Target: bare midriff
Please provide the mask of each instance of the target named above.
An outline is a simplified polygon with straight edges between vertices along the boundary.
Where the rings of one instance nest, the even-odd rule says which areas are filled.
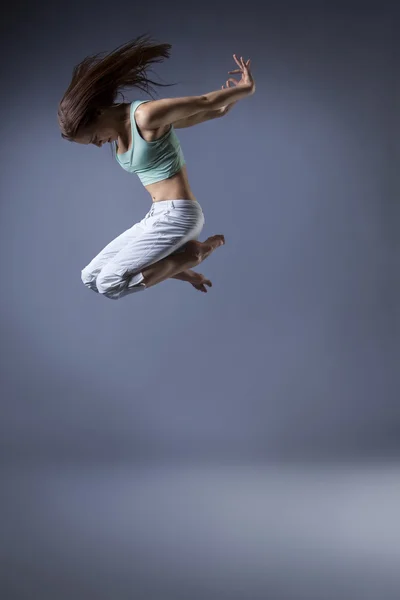
[[[187,199],[196,201],[197,200],[190,188],[186,165],[184,164],[180,170],[170,178],[145,186],[145,188],[149,193],[153,202],[178,199]],[[146,141],[151,142],[160,138],[170,129],[171,125],[167,125],[151,131],[141,129],[137,123],[137,129],[141,137]]]
[[[167,179],[145,186],[145,188],[149,193],[153,202],[178,199],[189,199],[195,201],[197,200],[190,188],[187,172],[186,165],[183,165],[180,171],[171,177]]]

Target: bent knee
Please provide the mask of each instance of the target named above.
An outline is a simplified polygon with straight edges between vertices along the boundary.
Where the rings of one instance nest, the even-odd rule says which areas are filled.
[[[110,285],[106,277],[100,273],[97,278],[96,282],[97,288],[99,293],[105,296],[110,289]]]
[[[143,274],[140,272],[133,275],[126,273],[126,269],[122,272],[118,269],[113,269],[108,266],[101,271],[98,276],[96,281],[98,292],[108,298],[113,299],[118,299],[128,294],[145,289]]]
[[[97,288],[99,293],[107,297],[114,298],[117,291],[121,283],[121,277],[114,270],[109,267],[104,267],[100,272],[97,277],[96,282]]]

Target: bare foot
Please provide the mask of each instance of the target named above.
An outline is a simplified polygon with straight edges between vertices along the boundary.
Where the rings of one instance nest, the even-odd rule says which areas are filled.
[[[190,282],[193,286],[196,289],[204,293],[208,292],[206,286],[211,287],[212,287],[212,282],[203,275],[202,274],[191,271],[191,274],[193,274],[193,278],[191,278]]]
[[[182,249],[182,252],[176,253],[172,256],[168,256],[155,263],[144,268],[142,272],[144,280],[145,287],[149,288],[169,278],[183,279],[182,274],[189,269],[198,265],[204,260],[217,248],[225,244],[225,239],[223,235],[215,235],[210,237],[204,242],[193,240],[188,241]],[[204,282],[200,283],[196,282],[195,286],[199,285],[198,289],[201,291],[207,291]]]
[[[186,251],[193,253],[199,257],[201,262],[210,256],[211,253],[219,247],[225,244],[225,239],[224,235],[220,234],[219,235],[215,235],[208,238],[203,242],[201,242],[194,240],[189,241],[186,245]]]
[[[191,283],[194,287],[200,291],[204,292],[208,291],[205,286],[212,287],[211,281],[205,277],[205,276],[190,269],[184,271],[173,276],[172,278]]]
[[[206,258],[217,248],[225,244],[225,239],[224,235],[220,234],[219,235],[215,235],[208,238],[203,243],[203,245],[205,249],[204,258]]]

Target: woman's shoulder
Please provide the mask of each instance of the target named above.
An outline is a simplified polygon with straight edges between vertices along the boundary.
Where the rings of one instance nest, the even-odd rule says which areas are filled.
[[[144,103],[151,102],[151,99],[138,99],[131,102],[131,106],[137,107],[138,106]]]

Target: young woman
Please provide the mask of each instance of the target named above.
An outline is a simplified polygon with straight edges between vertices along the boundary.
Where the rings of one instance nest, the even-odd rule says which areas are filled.
[[[82,271],[82,281],[89,288],[111,299],[117,299],[134,292],[148,288],[169,278],[186,281],[204,293],[212,282],[191,269],[200,263],[225,242],[223,235],[214,235],[201,243],[198,238],[204,224],[203,212],[190,188],[184,158],[175,129],[189,127],[226,114],[237,101],[254,94],[255,84],[250,71],[250,62],[233,56],[238,68],[228,73],[241,73],[240,81],[230,77],[222,89],[197,96],[135,101],[131,103],[116,103],[117,96],[123,88],[136,87],[148,92],[149,84],[162,85],[148,79],[146,71],[151,64],[169,57],[171,45],[154,43],[148,36],[140,36],[102,57],[98,55],[89,56],[73,69],[72,80],[58,106],[58,122],[64,139],[83,144],[93,144],[99,147],[106,143],[114,143],[116,159],[122,168],[137,175],[152,198],[152,207],[143,220],[128,229],[105,247]]]

